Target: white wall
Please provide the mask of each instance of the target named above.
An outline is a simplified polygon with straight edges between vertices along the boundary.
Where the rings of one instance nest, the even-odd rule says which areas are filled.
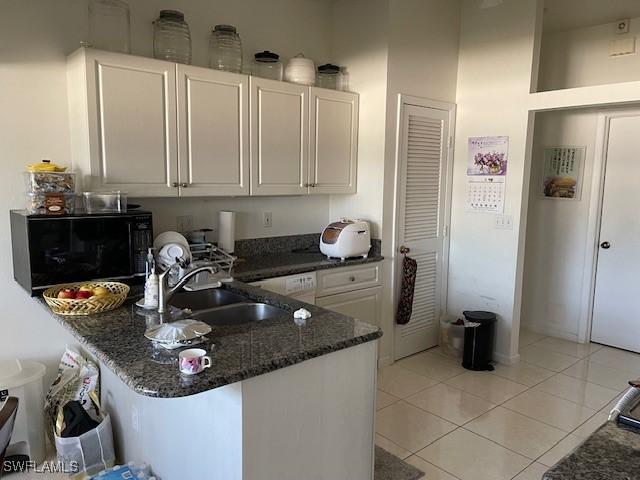
[[[518,274],[519,251],[524,245],[520,223],[525,221],[528,186],[527,144],[529,124],[527,105],[533,69],[537,20],[542,12],[539,2],[528,0],[512,0],[491,8],[481,8],[481,2],[474,0],[463,0],[457,91],[458,114],[455,145],[448,301],[449,313],[459,315],[463,309],[481,309],[499,313],[495,359],[509,363],[517,360],[520,306],[519,301],[520,280]],[[510,137],[508,173],[506,180],[505,214],[513,216],[514,230],[499,230],[495,228],[495,215],[482,213],[467,213],[464,206],[466,185],[467,143],[469,137],[505,135]],[[525,216],[520,217],[524,206]]]
[[[0,359],[23,358],[38,359],[55,368],[66,342],[72,342],[71,337],[13,282],[8,213],[9,208],[24,208],[24,184],[21,174],[26,164],[48,157],[68,166],[70,155],[67,106],[65,58],[67,54],[76,49],[87,34],[86,0],[29,0],[1,2],[0,29],[3,33],[0,54],[0,140],[4,180],[0,201],[5,208],[0,226],[0,302],[4,307],[0,328]],[[205,65],[208,30],[217,22],[237,25],[247,53],[268,48],[287,57],[303,52],[320,63],[329,60],[329,35],[330,3],[311,0],[234,0],[136,0],[129,2],[132,18],[132,47],[135,54],[149,55],[152,47],[152,22],[161,8],[176,8],[184,11],[192,31],[194,64]],[[211,201],[195,200],[168,202],[164,200],[144,200],[144,206],[151,207],[157,217],[157,227],[175,228],[175,215],[195,213],[197,226],[209,224],[209,209],[234,208],[243,212],[239,218],[239,236],[266,236],[319,230],[329,219],[329,198],[294,198],[282,199],[230,199]],[[262,230],[261,213],[266,207],[274,212],[274,227],[269,231]]]
[[[345,217],[366,219],[371,223],[373,238],[381,238],[383,197],[382,188],[384,177],[385,120],[387,91],[388,35],[388,0],[338,0],[333,4],[332,31],[332,49],[335,61],[348,66],[350,89],[359,93],[360,99],[358,145],[358,160],[357,195],[337,195],[331,197],[330,214],[333,220]]]
[[[637,37],[640,32],[640,18],[633,18],[630,24],[630,33],[621,35],[615,33],[615,23],[611,23],[557,32],[545,32],[542,38],[542,48],[540,62],[539,91],[543,91],[575,87],[640,80],[640,62],[637,54],[614,57],[609,57],[609,44],[611,40],[633,37]],[[640,50],[640,43],[636,46]]]
[[[582,310],[583,286],[583,274],[588,242],[587,233],[596,136],[597,110],[580,110],[539,113],[536,118],[536,122],[530,186],[522,308],[522,324],[532,330],[577,341],[579,332],[579,320]],[[586,147],[581,197],[577,200],[551,199],[542,196],[541,188],[544,160],[544,148],[563,145]]]

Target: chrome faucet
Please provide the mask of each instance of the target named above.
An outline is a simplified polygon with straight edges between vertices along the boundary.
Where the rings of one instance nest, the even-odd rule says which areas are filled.
[[[206,271],[213,275],[216,272],[213,266],[203,266],[189,271],[172,287],[169,286],[169,279],[171,268],[168,268],[163,272],[159,276],[158,313],[166,313],[167,309],[169,308],[168,303],[175,294],[193,277],[198,274]]]

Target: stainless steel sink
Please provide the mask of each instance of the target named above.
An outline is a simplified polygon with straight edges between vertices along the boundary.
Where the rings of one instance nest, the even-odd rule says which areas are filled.
[[[206,310],[218,307],[246,302],[249,301],[244,297],[226,290],[217,288],[191,292],[183,291],[175,294],[169,303],[175,307],[183,309],[188,308],[194,312],[202,310]]]
[[[240,303],[206,310],[194,311],[192,317],[213,326],[227,326],[244,324],[274,318],[289,314],[285,310],[263,303]]]

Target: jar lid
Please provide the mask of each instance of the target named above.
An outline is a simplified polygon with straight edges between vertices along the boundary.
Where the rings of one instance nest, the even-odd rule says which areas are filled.
[[[219,24],[220,25],[215,25],[213,31],[216,32],[221,32],[236,33],[236,29],[235,27],[231,25]]]
[[[175,10],[161,10],[160,13],[160,18],[165,19],[169,19],[181,21],[184,21],[184,15],[182,12]]]
[[[271,63],[276,62],[279,60],[279,55],[273,52],[268,51],[264,50],[266,51],[256,53],[254,56],[255,60],[261,62]]]
[[[43,159],[40,163],[31,164],[27,165],[27,171],[32,173],[39,172],[65,172],[66,167],[62,167],[54,163],[47,159]]]
[[[318,67],[318,72],[328,74],[336,74],[340,72],[340,67],[336,65],[332,64],[325,64]]]

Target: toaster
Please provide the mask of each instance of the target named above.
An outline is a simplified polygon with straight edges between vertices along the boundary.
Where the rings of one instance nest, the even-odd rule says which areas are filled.
[[[360,220],[354,220],[342,219],[341,221],[330,223],[323,231],[320,238],[320,251],[329,258],[339,258],[343,260],[350,257],[358,257],[367,258],[371,247],[370,228],[368,222]]]

